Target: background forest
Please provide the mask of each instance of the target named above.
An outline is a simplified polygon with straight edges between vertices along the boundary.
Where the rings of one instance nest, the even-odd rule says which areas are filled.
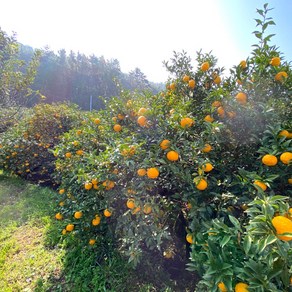
[[[84,110],[90,110],[90,96],[92,96],[92,109],[99,109],[103,107],[103,103],[100,97],[109,97],[117,95],[118,91],[118,84],[127,89],[132,90],[136,89],[141,90],[150,90],[155,94],[163,89],[163,84],[150,82],[144,74],[138,67],[127,73],[121,72],[119,61],[116,59],[107,60],[102,56],[99,57],[95,55],[87,56],[79,52],[77,53],[70,51],[69,54],[63,49],[56,53],[48,48],[46,48],[41,52],[40,63],[32,89],[40,91],[46,98],[47,103],[67,101],[77,104]],[[19,59],[24,60],[27,64],[33,58],[35,51],[32,47],[20,44],[19,49]],[[30,105],[34,104],[37,101],[33,99]]]

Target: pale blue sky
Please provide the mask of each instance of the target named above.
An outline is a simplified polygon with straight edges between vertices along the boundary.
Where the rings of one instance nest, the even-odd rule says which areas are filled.
[[[35,47],[41,48],[47,45],[53,50],[64,49],[87,54],[103,55],[106,59],[115,58],[119,60],[122,71],[127,72],[138,66],[151,81],[166,81],[168,75],[162,64],[162,60],[168,60],[172,55],[173,50],[180,51],[185,50],[195,60],[196,51],[202,49],[206,52],[212,51],[219,60],[219,65],[229,68],[247,57],[251,50],[251,45],[256,41],[252,33],[255,29],[256,8],[262,8],[264,3],[269,2],[269,6],[276,8],[269,13],[277,24],[269,32],[278,34],[272,39],[272,44],[277,44],[287,60],[292,60],[291,40],[292,22],[292,0],[286,0],[187,0],[113,0],[109,1],[101,0],[49,0],[1,0],[0,21],[1,28],[8,32],[15,31],[20,42]]]

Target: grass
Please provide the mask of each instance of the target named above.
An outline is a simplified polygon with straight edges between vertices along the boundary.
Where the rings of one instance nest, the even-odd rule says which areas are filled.
[[[50,234],[49,231],[52,225],[53,203],[52,197],[54,193],[46,188],[41,188],[27,183],[15,177],[7,177],[2,174],[0,177],[0,241],[1,245],[0,258],[0,283],[1,291],[30,291],[39,285],[40,281],[44,283],[49,282],[51,275],[60,273],[62,266],[62,258],[64,254],[64,250],[57,248],[51,249],[47,247],[49,242],[57,241],[57,238],[49,238]]]
[[[148,257],[134,270],[118,252],[113,245],[103,239],[93,247],[84,247],[70,236],[64,241],[60,241],[61,222],[54,220],[54,201],[55,192],[50,189],[28,183],[16,177],[7,176],[0,172],[0,282],[1,292],[16,291],[34,291],[38,292],[49,291],[64,292],[69,291],[78,292],[97,291],[120,292],[124,291],[137,292],[163,291],[167,292],[176,291],[192,291],[187,288],[188,284],[182,286],[171,280],[166,270],[162,268],[163,264],[152,258]]]

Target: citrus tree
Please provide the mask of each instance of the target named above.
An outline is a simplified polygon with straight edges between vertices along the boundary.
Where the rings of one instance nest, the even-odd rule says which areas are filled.
[[[0,166],[5,170],[29,180],[50,185],[54,185],[52,174],[55,168],[55,159],[52,150],[58,142],[62,134],[76,125],[81,124],[81,114],[76,106],[64,104],[39,104],[31,109],[27,109],[21,120],[18,120],[16,125],[7,130],[0,136]]]
[[[109,236],[133,263],[138,263],[143,253],[152,252],[170,259],[187,252],[190,257],[189,269],[197,272],[202,277],[197,286],[199,291],[289,291],[292,258],[291,251],[292,230],[291,213],[291,163],[292,159],[291,90],[291,67],[275,46],[270,45],[271,35],[266,35],[267,28],[275,23],[267,15],[269,10],[266,4],[263,9],[257,10],[261,18],[256,20],[259,30],[253,32],[259,41],[249,58],[238,62],[227,75],[222,68],[218,67],[216,57],[198,51],[195,66],[185,52],[175,53],[173,59],[164,64],[172,75],[167,84],[166,90],[156,95],[145,92],[129,92],[121,89],[119,96],[106,101],[106,110],[85,117],[83,124],[65,134],[53,153],[57,157],[56,176],[60,183],[56,219],[63,222],[62,235],[72,234],[87,245],[94,246],[99,237]]]

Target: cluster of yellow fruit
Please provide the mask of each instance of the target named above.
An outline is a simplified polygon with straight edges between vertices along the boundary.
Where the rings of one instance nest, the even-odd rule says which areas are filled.
[[[245,283],[240,282],[235,285],[235,292],[246,292],[250,291],[248,289],[248,285]],[[224,283],[223,282],[219,282],[221,283],[218,283],[218,287],[221,292],[228,292],[228,290]]]
[[[278,159],[275,155],[269,154],[267,154],[262,157],[262,163],[267,166],[273,166],[277,165],[278,161]],[[292,152],[283,152],[280,156],[280,160],[283,164],[288,165],[292,159]]]

